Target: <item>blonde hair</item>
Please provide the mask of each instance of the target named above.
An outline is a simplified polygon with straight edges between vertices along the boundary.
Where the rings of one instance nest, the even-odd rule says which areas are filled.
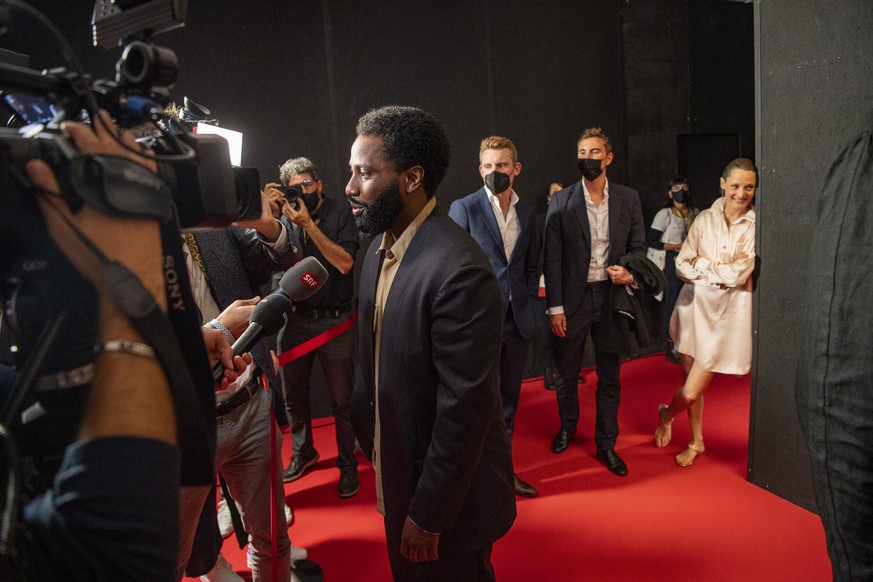
[[[512,141],[508,138],[500,136],[490,136],[483,139],[480,144],[479,157],[481,163],[482,155],[487,149],[495,150],[508,149],[513,162],[515,164],[518,160],[518,156],[516,148]]]

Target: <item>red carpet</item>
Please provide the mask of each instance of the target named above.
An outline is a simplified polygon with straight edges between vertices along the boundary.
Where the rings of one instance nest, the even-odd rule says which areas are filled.
[[[672,459],[689,441],[687,419],[679,416],[674,424],[672,443],[665,449],[654,448],[652,437],[657,421],[656,408],[682,383],[681,370],[658,355],[624,363],[622,375],[621,435],[616,449],[629,465],[629,477],[612,476],[594,457],[593,418],[595,375],[586,369],[586,383],[580,386],[582,418],[570,449],[558,456],[548,450],[558,424],[554,393],[544,389],[540,379],[524,383],[514,439],[515,467],[522,477],[540,490],[536,498],[518,500],[518,518],[511,531],[494,545],[493,562],[500,582],[531,581],[823,581],[831,579],[823,532],[818,517],[745,481],[749,406],[749,377],[717,377],[707,391],[704,418],[706,452],[689,468],[678,468]],[[294,544],[308,548],[311,559],[323,567],[326,582],[378,582],[391,580],[381,516],[375,512],[373,471],[367,463],[361,462],[361,492],[346,501],[336,496],[335,446],[332,420],[318,420],[314,439],[322,458],[310,473],[285,488],[297,520],[290,532]],[[244,554],[231,542],[225,544],[225,556],[243,577],[248,577]],[[286,462],[291,449],[287,434],[283,449]]]

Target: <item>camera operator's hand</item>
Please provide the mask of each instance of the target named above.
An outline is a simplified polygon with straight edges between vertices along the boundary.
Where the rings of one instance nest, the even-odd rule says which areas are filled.
[[[233,226],[245,228],[253,228],[271,243],[277,241],[281,233],[281,227],[276,217],[279,211],[277,200],[280,199],[284,200],[282,193],[274,188],[269,189],[265,188],[261,193],[262,211],[261,216],[256,219],[245,221],[233,222]]]
[[[224,334],[219,330],[202,326],[201,330],[211,367],[220,361],[225,369],[225,374],[220,385],[216,386],[216,391],[226,390],[230,383],[236,380],[252,362],[252,356],[248,353],[238,356],[233,356],[233,351]]]
[[[217,318],[230,332],[235,338],[239,338],[245,331],[249,324],[249,320],[255,307],[261,299],[258,295],[252,298],[241,300],[236,300],[227,307]]]

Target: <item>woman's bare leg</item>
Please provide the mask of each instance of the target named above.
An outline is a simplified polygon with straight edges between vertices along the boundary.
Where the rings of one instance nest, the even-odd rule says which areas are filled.
[[[659,405],[659,425],[655,433],[655,446],[663,447],[670,443],[671,435],[671,424],[673,419],[684,410],[688,410],[689,420],[692,433],[692,444],[696,446],[691,448],[692,453],[695,457],[703,450],[702,419],[703,404],[702,399],[703,394],[714,374],[706,370],[694,361],[692,357],[681,353],[681,363],[686,377],[684,385],[674,393],[670,406]],[[694,453],[696,447],[701,450]]]
[[[691,441],[686,449],[675,457],[677,465],[683,467],[687,467],[691,465],[699,455],[705,453],[702,430],[702,418],[704,402],[704,397],[702,393],[697,400],[688,407],[688,415],[691,432]]]

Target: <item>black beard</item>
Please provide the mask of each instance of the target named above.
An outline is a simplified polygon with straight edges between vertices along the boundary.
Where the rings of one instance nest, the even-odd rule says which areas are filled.
[[[396,183],[392,184],[379,193],[375,201],[371,204],[365,204],[357,198],[356,204],[364,206],[364,212],[354,218],[359,232],[365,237],[370,237],[384,232],[393,224],[402,209],[399,187]]]

